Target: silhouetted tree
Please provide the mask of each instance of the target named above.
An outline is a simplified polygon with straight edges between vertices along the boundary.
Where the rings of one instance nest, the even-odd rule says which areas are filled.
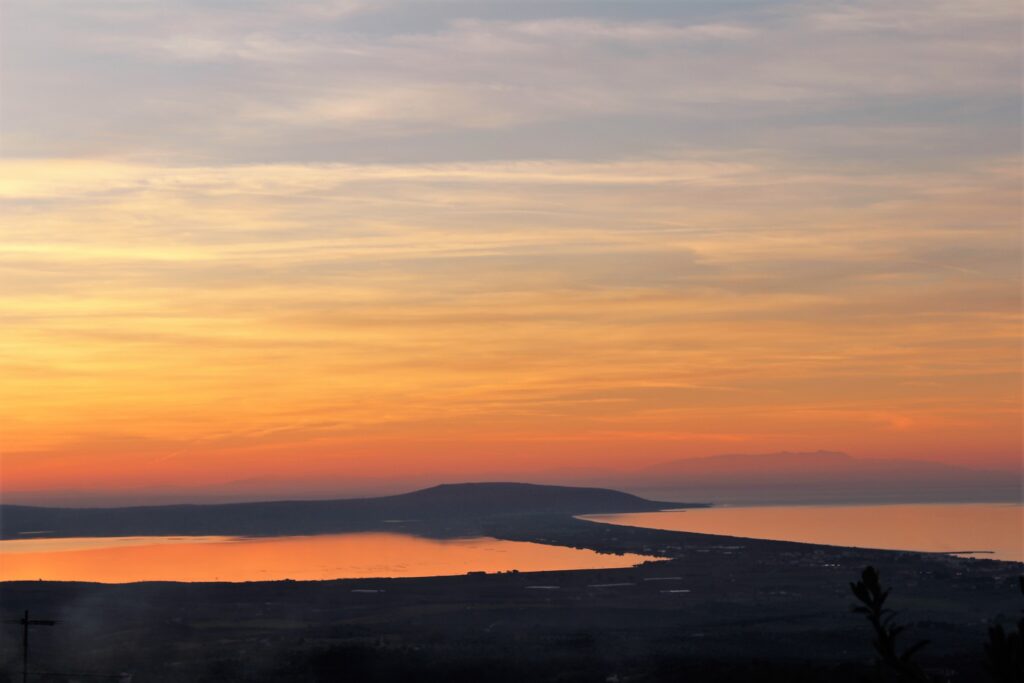
[[[985,646],[985,651],[987,658],[987,667],[995,680],[1001,683],[1024,683],[1024,615],[1018,621],[1016,632],[1007,632],[1000,623],[990,627],[988,632],[989,638]],[[1021,591],[1024,593],[1024,576],[1019,577]]]
[[[884,606],[891,590],[881,587],[879,573],[874,567],[868,566],[863,570],[860,581],[850,583],[851,590],[861,604],[853,606],[853,611],[865,615],[875,632],[874,646],[879,656],[880,663],[895,675],[896,680],[923,683],[929,682],[930,678],[913,660],[914,655],[927,645],[928,641],[922,640],[912,645],[901,653],[897,651],[896,639],[899,634],[905,630],[904,626],[895,623],[896,612]]]

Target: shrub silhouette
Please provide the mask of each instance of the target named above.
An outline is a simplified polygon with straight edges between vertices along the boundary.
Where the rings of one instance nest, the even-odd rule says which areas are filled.
[[[875,636],[873,643],[881,664],[899,681],[906,681],[918,683],[930,683],[931,679],[913,660],[914,655],[927,645],[928,641],[922,640],[912,645],[901,653],[897,649],[896,640],[898,635],[904,631],[906,627],[895,623],[896,612],[884,606],[891,590],[881,587],[879,572],[871,565],[863,570],[860,581],[850,583],[851,590],[861,604],[853,607],[854,612],[864,614],[874,630]]]
[[[985,651],[987,659],[987,667],[994,679],[1000,683],[1019,683],[1024,682],[1024,615],[1018,621],[1016,632],[1006,632],[1000,623],[990,627],[988,632],[989,638],[985,646]],[[1021,591],[1024,593],[1024,576],[1019,577]]]

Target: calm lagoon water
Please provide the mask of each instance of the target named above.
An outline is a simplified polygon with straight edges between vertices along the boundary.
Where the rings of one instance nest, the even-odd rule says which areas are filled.
[[[618,556],[564,547],[484,538],[436,540],[395,533],[350,533],[329,535],[263,538],[203,537],[36,538],[0,541],[0,580],[49,580],[121,583],[144,581],[219,581],[316,580],[346,578],[439,576],[463,574],[469,571],[533,571],[627,567],[658,558],[630,554]]]
[[[894,504],[890,505],[724,507],[612,515],[589,515],[582,518],[611,524],[752,538],[780,540],[853,547],[934,552],[971,552],[972,557],[1024,561],[1024,508],[1019,504]]]

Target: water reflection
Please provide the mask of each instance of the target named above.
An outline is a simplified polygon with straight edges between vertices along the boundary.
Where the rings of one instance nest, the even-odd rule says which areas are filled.
[[[728,507],[614,515],[590,515],[583,518],[600,522],[650,528],[752,538],[782,540],[855,547],[936,552],[985,551],[972,556],[1024,562],[1024,506],[1009,504],[909,504],[904,505]]]
[[[469,571],[532,571],[628,567],[655,558],[638,555],[606,555],[587,550],[486,538],[435,540],[394,533],[351,533],[315,536],[255,538],[213,537],[139,537],[50,539],[46,538],[0,541],[0,580],[51,580],[120,583],[143,581],[227,581],[232,582],[291,579],[306,580],[345,578],[432,576],[463,574]]]

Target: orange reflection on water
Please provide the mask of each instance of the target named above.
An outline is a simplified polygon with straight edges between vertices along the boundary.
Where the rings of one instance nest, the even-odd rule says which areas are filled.
[[[394,533],[353,533],[332,535],[256,538],[209,537],[150,537],[0,540],[0,580],[51,580],[120,583],[143,581],[206,581],[317,580],[341,578],[404,577],[464,574],[468,571],[531,571],[627,567],[655,558],[638,555],[606,555],[587,550],[486,538],[435,540]]]
[[[909,504],[905,505],[725,507],[649,513],[585,516],[590,520],[631,526],[752,538],[781,540],[854,547],[935,552],[990,551],[976,557],[1017,561],[1024,561],[1024,507],[1012,504]]]

